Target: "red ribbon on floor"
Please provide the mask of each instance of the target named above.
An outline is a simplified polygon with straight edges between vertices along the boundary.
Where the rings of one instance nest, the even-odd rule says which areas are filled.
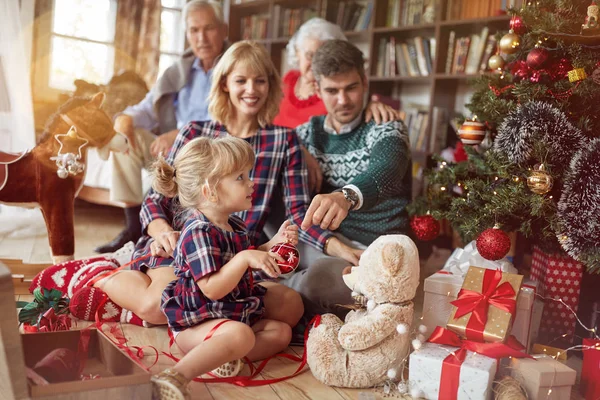
[[[245,387],[261,386],[268,385],[287,380],[305,372],[304,368],[307,362],[306,345],[310,330],[313,326],[316,327],[320,324],[321,319],[321,315],[316,315],[309,323],[305,329],[304,338],[304,348],[302,357],[298,357],[287,353],[281,353],[271,356],[264,360],[255,368],[250,360],[245,358],[246,363],[250,366],[250,376],[239,376],[224,378],[194,378],[194,382],[209,383],[230,383],[238,386]],[[268,362],[275,358],[284,358],[289,359],[300,364],[294,373],[282,377],[269,379],[255,379],[258,374],[264,369]],[[229,321],[229,319],[221,322],[211,329],[204,340],[208,340],[220,326]],[[164,355],[178,363],[180,359],[176,357],[170,352],[163,352]],[[174,343],[174,338],[170,329],[169,331],[170,341],[169,350]]]
[[[465,289],[461,289],[456,300],[450,303],[457,307],[454,318],[459,318],[469,313],[472,313],[467,324],[465,334],[468,339],[483,342],[485,326],[487,322],[489,305],[491,305],[514,315],[516,308],[515,291],[508,281],[498,286],[498,284],[502,278],[502,270],[496,270],[486,269],[484,274],[481,293],[474,291]]]
[[[492,358],[498,359],[507,357],[522,358],[533,358],[530,355],[522,351],[526,348],[512,335],[508,338],[507,343],[485,343],[462,339],[454,332],[438,326],[435,329],[428,341],[437,344],[458,347],[458,349],[445,358],[443,362],[439,391],[440,395],[440,400],[456,400],[460,381],[460,372],[461,366],[465,359],[468,350]]]

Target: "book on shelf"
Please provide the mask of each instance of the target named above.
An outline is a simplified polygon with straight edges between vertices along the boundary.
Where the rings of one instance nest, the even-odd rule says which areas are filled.
[[[454,61],[455,38],[456,34],[453,30],[449,32],[449,36],[447,52],[447,57],[445,67],[445,73],[448,74],[452,73],[453,59]]]
[[[471,50],[467,61],[467,65],[465,71],[468,74],[474,74],[478,72],[483,54],[487,43],[487,39],[489,35],[489,28],[487,27],[483,27],[481,33],[472,37]]]
[[[317,16],[317,11],[310,8],[286,8],[276,4],[273,8],[273,30],[277,38],[285,37],[289,37],[293,35],[303,23],[312,18]]]
[[[445,73],[450,74],[458,74],[463,73],[471,75],[475,74],[479,72],[484,72],[487,68],[487,63],[496,46],[496,40],[495,35],[489,33],[489,27],[483,27],[480,33],[457,38],[455,31],[449,31],[448,51],[445,66]]]
[[[459,20],[490,17],[505,14],[509,8],[520,8],[524,0],[492,0],[488,1],[476,0],[447,0],[446,13],[446,20]]]
[[[374,0],[369,0],[367,1],[341,1],[337,3],[337,7],[335,10],[335,19],[332,21],[342,28],[343,31],[359,31],[368,29],[373,10]]]
[[[480,63],[479,70],[482,73],[488,70],[488,62],[490,58],[494,52],[497,44],[497,40],[494,34],[490,34],[488,37],[483,55]]]
[[[431,56],[429,55],[428,46],[426,52],[425,45],[426,40],[419,36],[416,36],[412,41],[414,44],[416,53],[417,61],[418,68],[421,76],[428,76],[431,72],[429,65],[431,65],[431,62],[428,63],[427,60]]]
[[[268,14],[254,14],[256,15],[246,16],[241,18],[241,36],[243,40],[252,39],[266,39],[269,33],[268,30],[270,15]]]
[[[404,122],[407,128],[411,150],[423,152],[426,152],[428,147],[428,143],[426,134],[429,123],[428,107],[423,105],[408,104],[404,111]]]
[[[440,8],[436,6],[437,0],[389,0],[387,10],[388,10],[385,22],[385,27],[398,27],[423,24],[432,23],[435,21],[435,17],[436,9]]]

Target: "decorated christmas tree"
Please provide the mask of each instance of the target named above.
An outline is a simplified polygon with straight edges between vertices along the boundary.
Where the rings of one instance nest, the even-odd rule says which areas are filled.
[[[464,123],[458,132],[468,157],[464,162],[445,162],[440,157],[437,167],[427,172],[429,185],[425,195],[417,199],[411,207],[416,236],[430,236],[438,221],[446,218],[466,243],[477,238],[477,247],[484,258],[495,259],[503,257],[511,246],[505,232],[518,231],[548,252],[564,250],[573,258],[583,263],[590,272],[600,273],[600,47],[599,8],[593,3],[574,0],[541,0],[529,2],[520,9],[511,10],[510,31],[498,34],[498,53],[489,59],[490,72],[473,81],[475,91],[468,106],[475,118]]]

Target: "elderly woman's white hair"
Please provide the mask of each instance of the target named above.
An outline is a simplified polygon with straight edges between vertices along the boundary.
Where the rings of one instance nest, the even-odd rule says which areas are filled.
[[[286,47],[288,65],[293,69],[298,69],[299,65],[299,61],[296,53],[303,41],[307,38],[315,39],[321,41],[331,40],[334,39],[347,40],[342,30],[339,26],[321,18],[312,18],[303,24],[291,38]]]

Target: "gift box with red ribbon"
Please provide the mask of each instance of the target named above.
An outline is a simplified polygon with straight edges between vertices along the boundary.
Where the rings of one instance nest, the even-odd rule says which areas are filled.
[[[583,347],[583,362],[581,370],[580,390],[582,395],[585,396],[585,400],[595,400],[600,399],[600,340],[585,338],[582,343]]]
[[[521,287],[523,276],[515,274],[506,273],[499,270],[494,270],[475,267],[470,267],[466,275],[461,289],[458,294],[457,299],[449,303],[454,306],[446,326],[450,330],[455,332],[464,338],[480,342],[503,342],[508,338],[513,319],[516,315],[517,304],[516,299]]]
[[[531,278],[539,283],[539,291],[541,295],[547,298],[561,299],[563,303],[551,300],[546,300],[540,327],[538,342],[566,348],[572,344],[576,325],[576,319],[575,314],[578,308],[581,283],[583,276],[583,265],[564,254],[557,253],[553,254],[546,253],[536,246],[533,253],[531,271]],[[574,312],[569,312],[568,305]]]
[[[491,388],[497,368],[498,359],[509,357],[521,358],[530,356],[522,351],[523,347],[510,335],[506,343],[483,343],[462,339],[455,333],[444,328],[437,327],[432,334],[427,344],[410,354],[409,380],[412,390],[419,391],[419,396],[428,399],[452,400],[463,399],[475,400],[491,398],[492,392]]]

